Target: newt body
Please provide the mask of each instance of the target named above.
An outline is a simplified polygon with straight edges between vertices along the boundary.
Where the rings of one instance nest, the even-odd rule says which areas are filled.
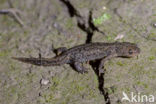
[[[136,56],[140,53],[140,49],[138,48],[136,44],[131,43],[127,42],[122,42],[106,43],[102,43],[98,42],[100,43],[93,43],[85,44],[73,47],[74,48],[66,49],[65,47],[57,49],[62,53],[56,56],[57,57],[49,58],[32,58],[18,57],[14,57],[12,58],[26,63],[27,63],[39,66],[53,66],[65,64],[73,64],[76,70],[81,73],[87,72],[87,69],[81,64],[88,61],[97,60],[101,59],[98,70],[101,72],[103,66],[105,62],[106,61],[114,57],[132,57]]]

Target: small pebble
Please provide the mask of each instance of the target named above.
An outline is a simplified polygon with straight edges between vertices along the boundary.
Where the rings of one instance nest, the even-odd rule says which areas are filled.
[[[114,40],[122,39],[124,36],[123,34],[120,34],[116,36]]]
[[[155,27],[156,29],[156,23],[153,23],[153,27]]]
[[[56,23],[55,23],[52,25],[56,28],[58,28],[58,24]]]
[[[104,6],[101,8],[104,10],[108,9]]]
[[[47,79],[41,79],[40,83],[42,84],[40,85],[47,85],[50,81]]]
[[[51,77],[55,76],[55,73],[51,71],[49,71],[49,73]]]

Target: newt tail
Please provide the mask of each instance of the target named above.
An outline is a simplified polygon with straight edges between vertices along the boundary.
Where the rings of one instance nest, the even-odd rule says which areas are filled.
[[[60,57],[48,58],[32,58],[18,57],[13,57],[11,58],[25,63],[36,65],[39,66],[56,66],[66,63],[66,59],[65,61],[66,57],[62,57],[64,56]]]

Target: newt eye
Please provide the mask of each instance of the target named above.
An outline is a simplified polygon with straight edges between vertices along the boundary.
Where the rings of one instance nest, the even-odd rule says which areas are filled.
[[[128,53],[131,54],[133,54],[133,50],[131,49],[129,49]]]

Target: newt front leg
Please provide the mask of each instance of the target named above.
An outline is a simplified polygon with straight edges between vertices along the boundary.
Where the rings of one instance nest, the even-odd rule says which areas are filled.
[[[61,47],[56,49],[53,51],[57,54],[55,55],[59,55],[64,52],[68,50],[67,49],[66,47]]]
[[[113,55],[110,55],[106,57],[101,60],[98,68],[99,72],[99,76],[101,73],[104,73],[104,70],[102,69],[104,65],[104,64],[106,61],[111,59],[112,58],[118,56],[115,54],[111,54]]]

